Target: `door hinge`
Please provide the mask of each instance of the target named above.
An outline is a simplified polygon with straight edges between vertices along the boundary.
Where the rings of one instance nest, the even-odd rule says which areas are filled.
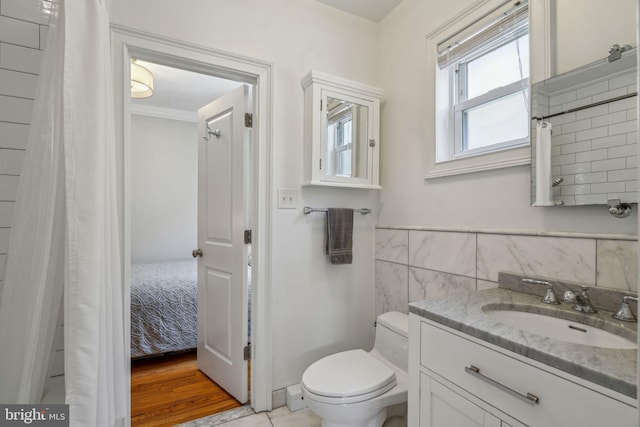
[[[322,170],[322,159],[319,159],[319,169]]]
[[[245,230],[244,233],[244,243],[247,244],[251,244],[252,242],[252,230]]]
[[[321,98],[320,103],[320,111],[324,110],[323,109],[323,101]]]
[[[253,122],[253,115],[249,113],[245,113],[245,118],[244,116],[245,122],[245,127],[250,128],[252,128]]]
[[[246,361],[251,359],[251,343],[248,343],[243,349],[243,359]]]

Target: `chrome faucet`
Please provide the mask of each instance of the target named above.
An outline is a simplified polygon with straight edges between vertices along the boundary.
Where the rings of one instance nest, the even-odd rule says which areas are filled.
[[[638,297],[628,296],[624,296],[621,303],[616,310],[615,314],[612,315],[612,317],[618,320],[629,322],[636,322],[636,317],[634,316],[629,304],[628,301],[638,301]]]
[[[522,281],[523,283],[540,285],[547,286],[547,290],[545,295],[541,301],[546,304],[551,304],[555,305],[560,304],[557,299],[557,297],[553,289],[553,287],[550,282],[527,278],[523,278]]]
[[[572,308],[577,311],[584,313],[597,313],[597,310],[593,306],[591,302],[590,298],[587,292],[589,287],[585,286],[581,286],[581,293],[576,294],[575,298],[576,304]]]

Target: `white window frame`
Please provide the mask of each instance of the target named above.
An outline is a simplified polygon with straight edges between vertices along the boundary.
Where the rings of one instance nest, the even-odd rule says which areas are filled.
[[[514,148],[529,144],[529,136],[523,138],[507,141],[473,149],[464,149],[464,131],[463,120],[464,112],[471,109],[488,103],[523,90],[523,88],[528,89],[529,83],[529,78],[522,79],[505,86],[496,88],[484,94],[468,99],[466,94],[463,94],[463,88],[466,87],[466,67],[456,67],[449,67],[451,77],[449,81],[453,83],[457,88],[457,94],[456,99],[450,99],[452,102],[454,130],[453,146],[454,144],[453,155],[454,159],[482,154],[500,150]],[[493,46],[491,48],[476,52],[474,56],[467,59],[461,63],[467,64],[473,60],[493,50]]]
[[[337,124],[332,136],[333,140],[333,167],[335,170],[335,174],[339,176],[351,176],[351,171],[355,171],[354,165],[355,151],[356,147],[353,143],[354,137],[354,129],[353,122],[354,118],[353,113],[353,107],[350,115],[345,114],[345,116],[340,118],[331,124]],[[341,153],[349,151],[352,152],[351,153],[350,175],[345,175],[342,171],[340,157]],[[338,144],[338,141],[342,141],[345,135],[344,126],[350,122],[351,124],[350,139],[351,142]],[[344,119],[349,116],[349,121]]]
[[[447,110],[450,106],[448,100],[452,97],[450,82],[451,76],[448,69],[440,70],[436,62],[438,43],[471,26],[481,18],[507,3],[503,0],[479,0],[474,3],[426,36],[427,66],[427,97],[435,101],[427,111],[433,125],[426,152],[425,179],[530,164],[531,160],[530,145],[526,144],[510,148],[498,147],[491,151],[470,156],[455,156],[455,146],[450,142],[455,140],[453,112]],[[548,0],[529,0],[529,25],[530,53],[535,48],[537,52],[544,51],[546,72],[542,73],[537,65],[531,64],[530,75],[548,76],[549,50],[546,46],[548,40],[547,31],[549,27],[548,18]],[[534,23],[540,26],[542,31],[532,31]]]

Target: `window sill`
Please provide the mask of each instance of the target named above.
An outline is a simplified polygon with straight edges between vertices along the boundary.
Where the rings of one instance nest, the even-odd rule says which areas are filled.
[[[470,157],[451,160],[437,163],[433,162],[429,165],[424,176],[425,179],[430,179],[476,172],[530,164],[531,160],[530,145]]]

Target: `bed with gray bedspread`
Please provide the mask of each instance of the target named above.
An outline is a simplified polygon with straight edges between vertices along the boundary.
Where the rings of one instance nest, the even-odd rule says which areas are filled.
[[[134,358],[196,348],[197,344],[197,260],[176,260],[172,261],[133,264],[131,274],[131,357]]]

